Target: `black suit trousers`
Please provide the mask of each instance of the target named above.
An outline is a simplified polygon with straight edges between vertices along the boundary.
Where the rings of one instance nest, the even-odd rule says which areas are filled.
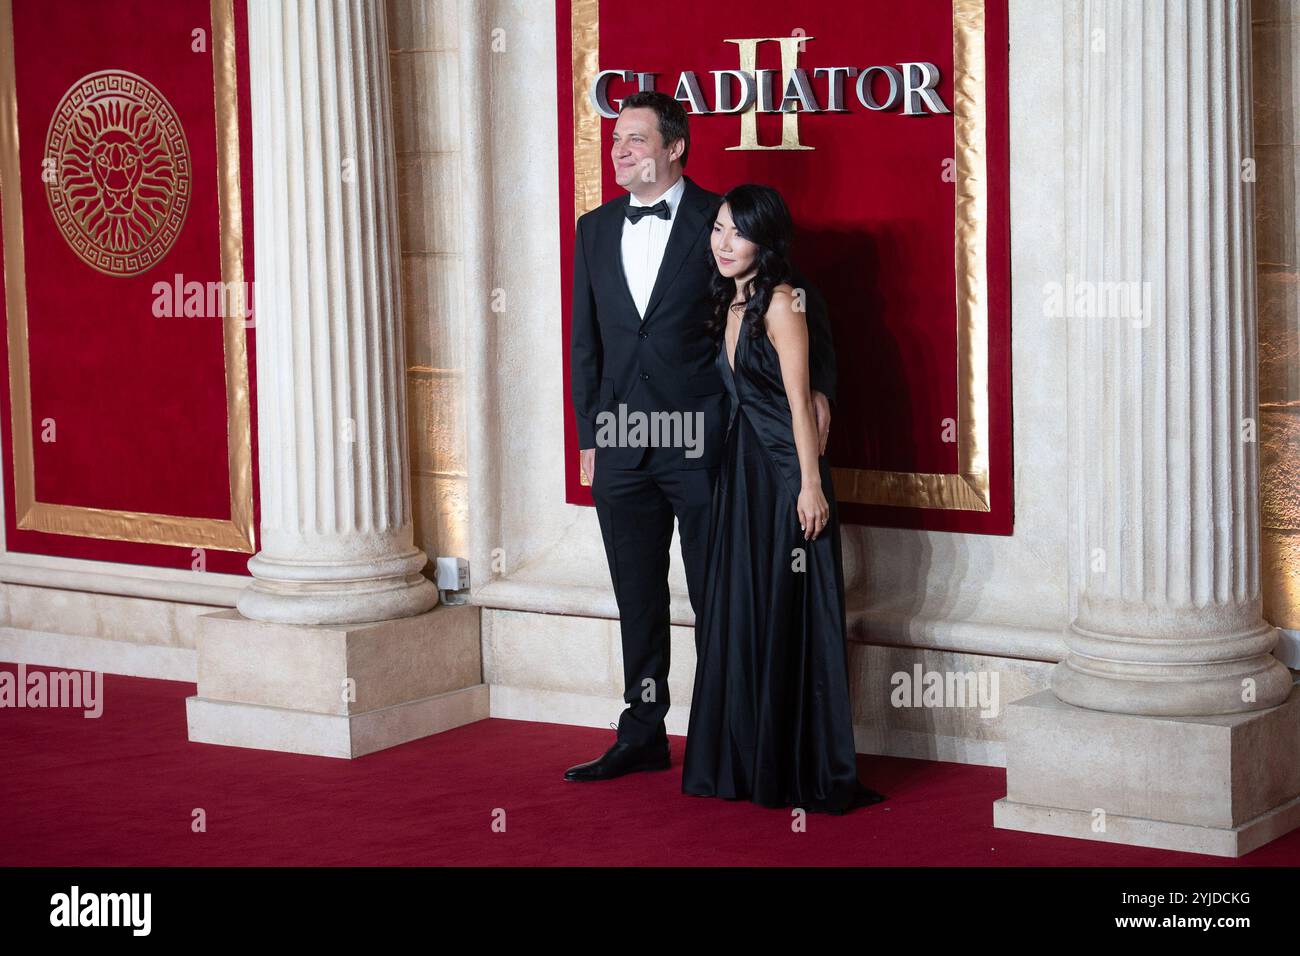
[[[619,468],[597,465],[592,490],[620,617],[625,690],[623,698],[627,706],[618,719],[618,740],[636,747],[666,738],[664,719],[670,705],[668,683],[670,660],[670,597],[668,581],[673,520],[677,521],[690,601],[697,617],[702,607],[712,495],[718,467],[687,469],[674,465],[681,461],[681,449],[648,449],[638,468]]]

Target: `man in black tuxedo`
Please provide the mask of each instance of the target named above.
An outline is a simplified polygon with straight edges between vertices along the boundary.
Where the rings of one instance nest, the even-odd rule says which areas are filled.
[[[615,179],[629,192],[578,218],[575,237],[570,369],[582,469],[591,485],[620,615],[626,707],[619,719],[617,741],[601,758],[567,769],[566,780],[596,780],[671,766],[664,718],[669,706],[669,555],[674,516],[677,520],[691,604],[698,616],[702,604],[710,506],[728,421],[729,398],[715,361],[716,345],[706,329],[710,317],[711,229],[722,198],[683,176],[689,150],[688,116],[678,100],[662,92],[639,92],[622,101],[611,148]],[[806,290],[810,331],[810,374],[821,442],[825,446],[836,367],[824,300],[796,274],[792,285]],[[673,423],[672,444],[653,447],[615,426],[621,417]]]

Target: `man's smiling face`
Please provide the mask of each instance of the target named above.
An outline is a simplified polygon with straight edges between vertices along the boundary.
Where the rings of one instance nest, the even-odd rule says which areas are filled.
[[[641,183],[654,183],[667,178],[672,159],[680,156],[685,144],[681,141],[675,142],[671,150],[665,146],[659,129],[656,111],[648,107],[635,107],[621,111],[614,128],[610,153],[616,181],[623,188],[633,192]]]

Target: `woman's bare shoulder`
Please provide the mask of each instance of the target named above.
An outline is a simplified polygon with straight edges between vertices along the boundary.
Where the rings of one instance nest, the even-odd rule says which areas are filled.
[[[767,337],[780,350],[784,343],[793,343],[801,340],[807,335],[805,318],[795,306],[794,290],[784,282],[774,288],[770,303],[765,315],[765,322]]]
[[[775,320],[779,323],[784,324],[796,321],[803,317],[798,314],[800,310],[795,307],[796,297],[794,288],[786,283],[781,283],[774,287],[765,318],[770,321]]]

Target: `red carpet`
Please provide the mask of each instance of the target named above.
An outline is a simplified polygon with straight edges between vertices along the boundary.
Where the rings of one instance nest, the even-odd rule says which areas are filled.
[[[992,802],[1006,793],[1002,769],[860,755],[861,778],[890,799],[839,818],[810,813],[806,833],[791,833],[789,812],[680,794],[680,761],[685,738],[672,737],[674,768],[597,783],[567,783],[560,778],[565,767],[596,757],[615,739],[611,731],[494,718],[352,761],[194,744],[186,740],[184,698],[196,692],[191,684],[105,675],[103,717],[87,720],[76,710],[0,708],[0,748],[6,765],[0,779],[0,866],[194,865],[580,865],[864,865],[897,866],[1034,865],[1112,866],[1293,865],[1300,863],[1300,830],[1237,861],[997,830],[992,827]],[[206,810],[207,833],[191,832],[194,809]],[[495,809],[505,810],[506,832],[492,832]]]

